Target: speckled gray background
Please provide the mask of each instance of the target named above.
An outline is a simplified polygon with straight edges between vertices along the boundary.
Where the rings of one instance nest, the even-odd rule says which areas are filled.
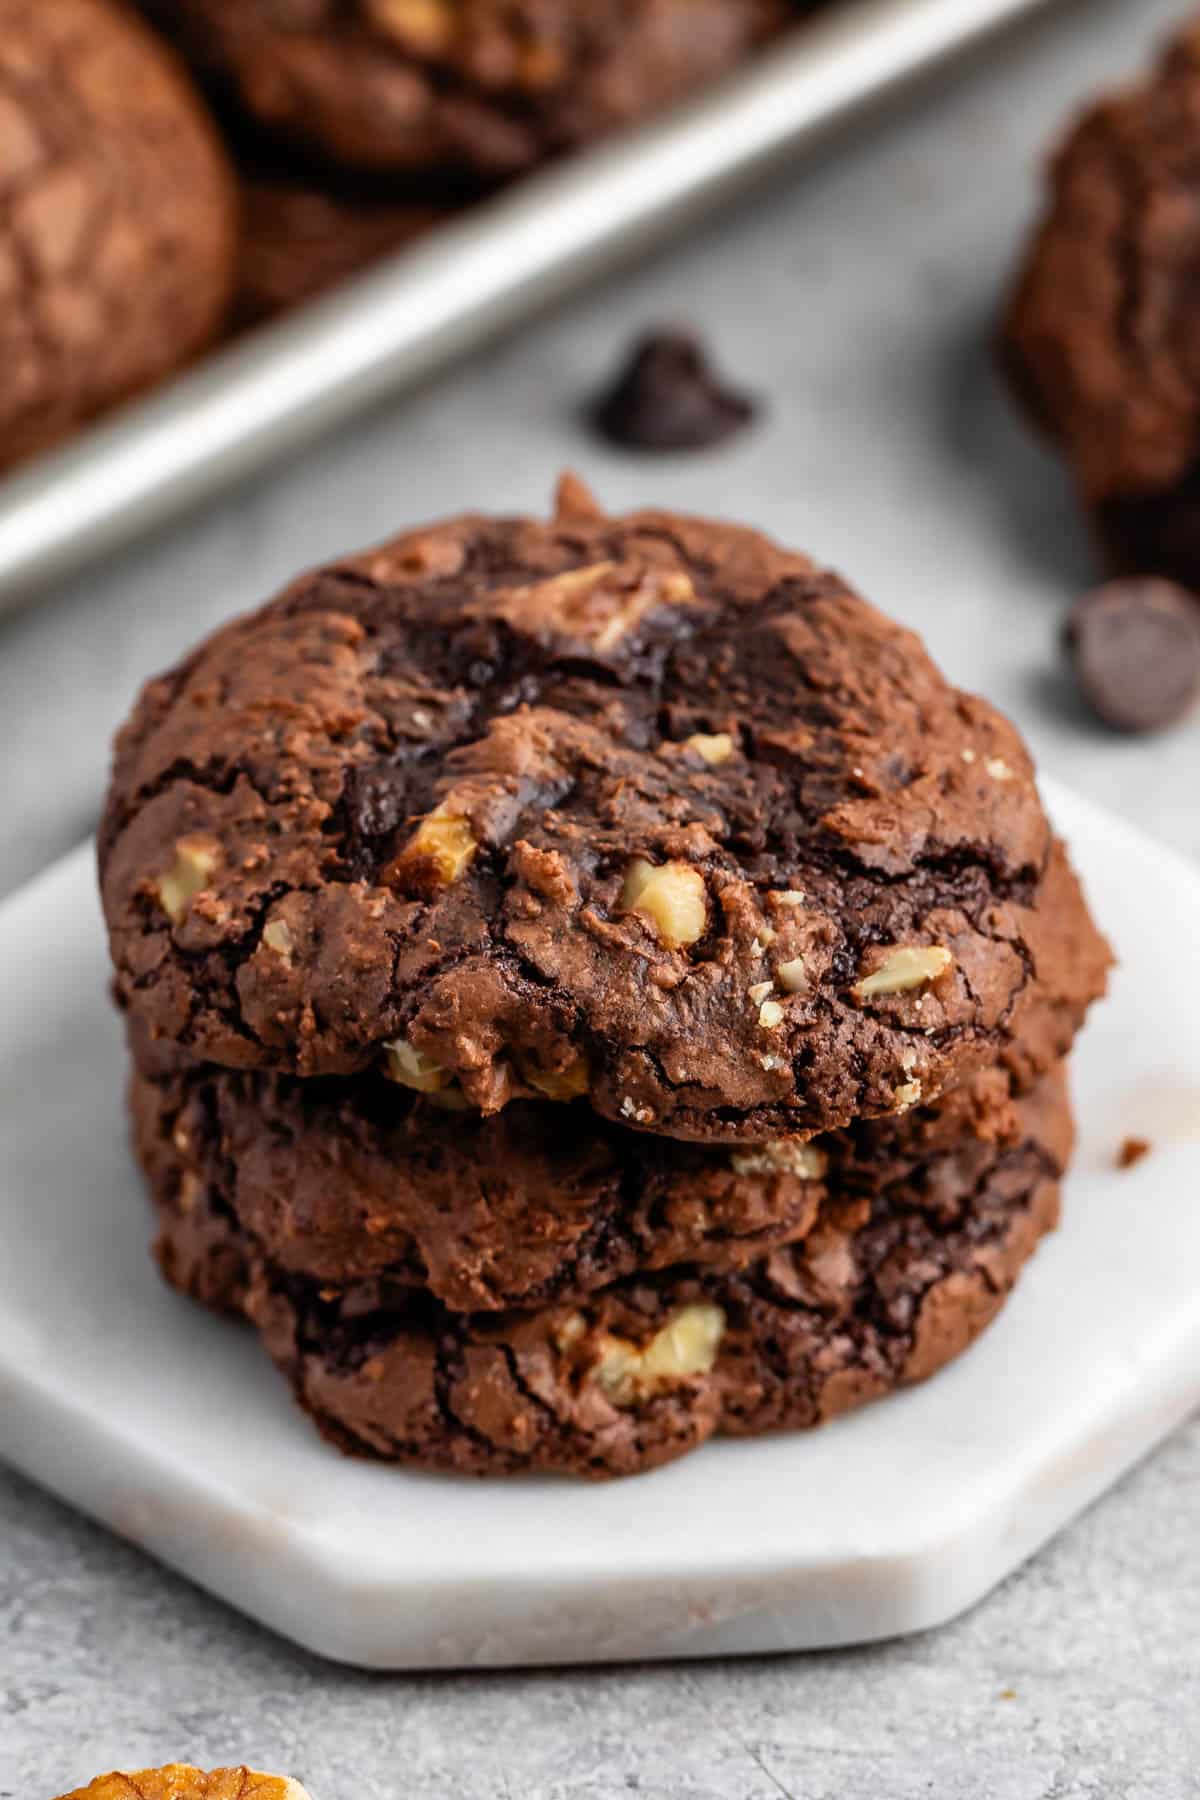
[[[1058,471],[1015,423],[990,374],[985,334],[1033,198],[1036,155],[1068,107],[1099,80],[1121,74],[1186,7],[1182,0],[1076,0],[826,150],[718,223],[415,397],[390,406],[204,517],[77,581],[30,614],[0,624],[0,891],[28,875],[89,830],[103,782],[107,737],[140,680],[215,620],[260,598],[303,563],[460,504],[539,508],[561,463],[576,464],[613,507],[640,498],[745,516],[843,566],[878,602],[921,628],[952,673],[1013,712],[1047,768],[1200,858],[1200,719],[1167,740],[1136,745],[1106,737],[1082,718],[1053,649],[1063,608],[1092,566]],[[0,1796],[44,1800],[106,1768],[184,1757],[278,1765],[309,1781],[316,1800],[544,1800],[625,1795],[815,1800],[1109,1800],[1167,1800],[1200,1792],[1200,1425],[1193,1425],[968,1619],[932,1637],[863,1652],[688,1667],[435,1679],[365,1677],[322,1665],[260,1632],[25,1485],[0,1473]],[[764,427],[711,457],[641,464],[598,449],[579,428],[576,403],[643,323],[682,315],[708,329],[732,372],[771,397]]]

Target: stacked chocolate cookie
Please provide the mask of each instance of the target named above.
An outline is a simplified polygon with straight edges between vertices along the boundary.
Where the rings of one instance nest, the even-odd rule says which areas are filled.
[[[614,520],[568,477],[552,522],[457,518],[302,579],[261,612],[227,627],[145,691],[120,739],[100,847],[118,1000],[130,1025],[136,1146],[160,1219],[159,1259],[169,1280],[208,1304],[247,1315],[324,1432],[347,1451],[474,1471],[635,1472],[725,1433],[808,1426],[934,1371],[986,1325],[1055,1214],[1072,1132],[1062,1059],[1105,980],[1109,956],[1040,805],[1027,752],[1006,720],[945,682],[920,644],[816,565],[749,531],[649,511]]]

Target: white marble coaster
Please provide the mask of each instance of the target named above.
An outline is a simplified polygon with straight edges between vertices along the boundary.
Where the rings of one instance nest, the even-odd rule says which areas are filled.
[[[30,1475],[252,1616],[329,1657],[384,1668],[495,1665],[760,1652],[844,1644],[933,1627],[976,1601],[1200,1404],[1200,875],[1169,852],[1056,789],[1048,797],[1121,959],[1110,1001],[1096,1013],[1075,1059],[1082,1139],[1061,1232],[1041,1250],[997,1324],[965,1358],[929,1383],[814,1434],[714,1446],[650,1476],[596,1487],[551,1479],[486,1483],[412,1474],[345,1460],[320,1442],[249,1333],[208,1316],[163,1288],[146,1254],[150,1220],[124,1144],[121,1038],[106,999],[106,965],[88,852],[75,854],[0,908],[0,1453]],[[1149,1137],[1153,1153],[1121,1173],[1114,1154],[1126,1134]]]

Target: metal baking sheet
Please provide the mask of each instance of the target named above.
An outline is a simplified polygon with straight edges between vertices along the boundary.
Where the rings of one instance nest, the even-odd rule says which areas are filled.
[[[829,12],[801,26],[734,76],[669,116],[534,175],[323,299],[206,359],[203,364],[0,484],[0,609],[28,600],[41,586],[258,469],[272,458],[432,371],[710,207],[854,108],[1049,0],[835,0]]]

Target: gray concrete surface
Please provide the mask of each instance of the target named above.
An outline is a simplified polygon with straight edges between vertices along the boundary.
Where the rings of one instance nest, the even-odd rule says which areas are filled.
[[[1059,471],[1016,424],[990,373],[986,333],[1033,199],[1036,155],[1066,110],[1097,81],[1121,74],[1186,7],[1182,0],[1075,0],[946,83],[854,131],[729,216],[415,397],[390,406],[209,514],[70,585],[38,610],[0,626],[0,891],[15,884],[86,833],[103,784],[107,737],[140,679],[212,622],[259,599],[303,563],[460,504],[539,507],[560,464],[577,465],[614,507],[641,497],[757,521],[845,567],[880,603],[919,626],[954,675],[1008,707],[1027,731],[1044,766],[1198,857],[1200,720],[1161,742],[1111,740],[1087,723],[1062,679],[1054,647],[1062,611],[1092,565]],[[653,1795],[821,1800],[923,1796],[1153,1800],[1200,1793],[1200,1425],[1192,1426],[967,1620],[933,1637],[863,1652],[726,1665],[429,1680],[370,1678],[322,1666],[258,1631],[12,1477],[0,1477],[0,1796],[43,1800],[106,1767],[186,1756],[277,1764],[309,1780],[317,1800]],[[578,426],[577,402],[644,322],[683,315],[707,328],[732,372],[770,397],[765,426],[713,457],[642,464],[597,449]]]

